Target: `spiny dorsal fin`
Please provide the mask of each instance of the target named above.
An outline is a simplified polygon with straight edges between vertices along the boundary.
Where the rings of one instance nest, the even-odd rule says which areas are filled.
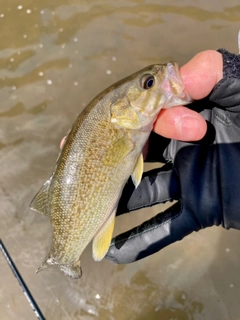
[[[136,161],[136,163],[134,169],[134,170],[131,176],[132,178],[132,180],[135,186],[135,188],[137,188],[141,181],[144,165],[143,157],[142,152],[138,157]]]
[[[49,216],[48,203],[48,199],[49,187],[51,182],[51,178],[45,182],[43,186],[38,192],[33,199],[30,205],[30,208],[35,211],[45,215]]]

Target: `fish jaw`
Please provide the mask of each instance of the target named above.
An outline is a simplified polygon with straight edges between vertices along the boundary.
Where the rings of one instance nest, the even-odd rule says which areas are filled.
[[[125,96],[117,99],[111,106],[111,122],[118,128],[124,128],[130,130],[152,130],[152,125],[156,119],[161,109],[167,109],[179,105],[185,105],[193,102],[190,96],[187,92],[181,78],[177,62],[170,62],[165,64],[152,65],[140,71],[135,82],[127,87]],[[151,88],[145,89],[140,86],[141,79],[149,76],[154,78],[154,84]]]
[[[166,64],[166,76],[164,80],[162,81],[161,86],[161,90],[163,91],[166,98],[166,101],[163,106],[164,109],[179,105],[184,105],[188,104],[192,102],[192,99],[186,90],[179,71],[178,64],[175,62],[170,62]]]

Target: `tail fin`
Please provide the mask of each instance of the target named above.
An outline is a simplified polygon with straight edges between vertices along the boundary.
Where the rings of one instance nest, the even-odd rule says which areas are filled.
[[[82,274],[82,270],[80,264],[80,260],[79,260],[75,263],[71,265],[63,264],[56,264],[50,263],[48,262],[48,258],[46,258],[42,263],[38,269],[37,268],[36,273],[51,267],[58,267],[64,274],[73,279],[77,279],[81,278]]]
[[[80,264],[80,259],[76,264],[72,265],[59,265],[60,270],[66,275],[71,278],[73,279],[77,279],[81,278],[82,274],[82,270]]]
[[[36,271],[35,273],[37,274],[38,273],[41,271],[42,271],[48,268],[52,267],[52,265],[47,262],[47,259],[45,259]]]

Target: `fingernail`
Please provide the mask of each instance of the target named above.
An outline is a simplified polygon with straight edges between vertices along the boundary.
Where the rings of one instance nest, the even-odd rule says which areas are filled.
[[[66,136],[61,140],[60,145],[60,149],[62,149],[64,145],[66,140]]]

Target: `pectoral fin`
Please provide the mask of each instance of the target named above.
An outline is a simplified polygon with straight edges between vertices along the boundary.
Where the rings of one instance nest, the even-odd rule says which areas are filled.
[[[144,164],[142,152],[138,157],[135,165],[134,170],[131,176],[132,178],[132,180],[135,186],[136,189],[141,181],[143,170]]]
[[[48,203],[49,188],[51,181],[51,177],[50,179],[46,181],[42,187],[35,196],[30,204],[30,208],[33,210],[45,215],[49,216]]]
[[[133,150],[134,146],[133,142],[129,139],[127,135],[123,135],[120,139],[114,142],[106,151],[103,157],[102,161],[104,165],[108,165],[113,166],[116,164],[120,163],[124,157],[125,157]]]
[[[100,261],[103,259],[107,252],[109,248],[111,242],[114,226],[116,209],[115,209],[110,216],[106,222],[93,240],[92,249],[92,254],[95,261]]]

